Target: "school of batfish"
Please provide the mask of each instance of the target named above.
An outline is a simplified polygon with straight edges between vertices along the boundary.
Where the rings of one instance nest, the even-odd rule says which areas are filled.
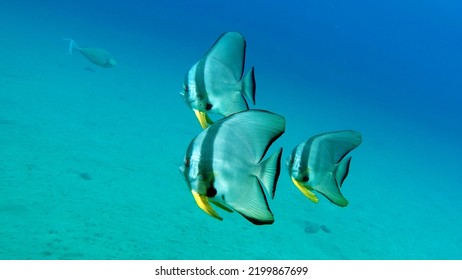
[[[227,32],[222,34],[204,56],[190,68],[185,77],[181,95],[188,107],[192,109],[203,129],[189,144],[180,170],[198,206],[209,215],[222,221],[222,218],[211,204],[228,212],[236,211],[252,223],[258,225],[273,224],[274,216],[268,204],[268,197],[274,198],[281,167],[282,147],[265,159],[266,153],[270,147],[285,131],[285,118],[272,112],[255,109],[249,109],[248,100],[255,104],[256,81],[253,67],[244,76],[246,41],[240,32]],[[314,191],[323,195],[334,204],[343,207],[349,203],[341,193],[341,187],[349,172],[351,157],[346,155],[362,143],[361,133],[353,130],[342,130],[315,135],[295,147],[287,158],[286,163],[292,183],[308,198],[316,204],[319,200]],[[88,60],[94,64],[106,68],[114,67],[118,64],[108,51],[98,48],[80,48],[73,39],[62,38],[69,41],[69,54],[78,51]],[[209,113],[221,115],[223,117],[215,122],[210,118]]]
[[[269,206],[268,197],[274,198],[281,165],[282,148],[265,159],[266,153],[270,147],[285,131],[285,118],[275,113],[263,110],[249,109],[248,100],[255,104],[255,75],[253,66],[244,76],[246,44],[244,37],[239,32],[228,32],[221,35],[209,50],[186,74],[182,90],[180,94],[186,103],[193,111],[203,129],[189,144],[180,170],[197,204],[205,212],[216,219],[223,220],[211,204],[227,212],[236,211],[252,223],[258,225],[273,224],[274,216]],[[351,157],[346,155],[362,142],[361,133],[351,130],[343,130],[314,135],[294,148],[286,160],[288,171],[293,184],[310,200],[317,203],[319,199],[314,191],[323,195],[334,204],[343,207],[349,203],[341,193],[342,185],[349,172]],[[214,122],[208,113],[220,114],[222,118]]]

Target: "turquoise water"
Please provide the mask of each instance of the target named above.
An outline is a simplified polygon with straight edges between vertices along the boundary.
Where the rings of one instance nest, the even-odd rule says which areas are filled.
[[[394,1],[377,4],[367,1],[355,6],[339,1],[310,1],[302,5],[297,2],[236,1],[217,4],[213,1],[134,1],[130,2],[54,1],[1,1],[0,11],[0,259],[462,259],[461,155],[462,36],[461,7],[460,2]],[[276,220],[272,226],[254,226],[239,215],[222,212],[223,222],[213,219],[197,207],[178,169],[189,142],[202,129],[179,95],[185,74],[224,31],[240,31],[247,39],[246,71],[255,65],[257,88],[257,108],[270,110],[286,117],[286,132],[270,149],[269,154],[284,146],[284,159],[293,147],[313,135],[328,131],[352,129],[362,132],[363,142],[352,154],[351,171],[341,190],[350,203],[346,208],[337,207],[322,196],[318,204],[311,203],[292,184],[285,169],[280,175],[275,199],[269,202]],[[106,69],[91,64],[81,55],[66,55],[68,45],[61,37],[73,38],[81,46],[106,48],[119,62],[119,67]]]

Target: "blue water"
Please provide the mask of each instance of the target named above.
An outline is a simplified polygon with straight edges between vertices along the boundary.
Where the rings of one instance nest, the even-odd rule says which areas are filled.
[[[461,203],[462,111],[462,5],[460,1],[247,1],[88,1],[3,1],[0,6],[0,259],[462,259],[462,207]],[[275,199],[269,202],[276,219],[274,225],[256,227],[236,213],[222,213],[222,222],[208,216],[197,207],[178,169],[189,142],[202,129],[179,95],[185,73],[208,49],[222,32],[239,30],[247,40],[246,71],[255,65],[257,88],[257,108],[270,110],[287,117],[286,133],[271,147],[270,153],[284,146],[284,159],[293,147],[317,133],[353,128],[363,134],[363,142],[352,154],[351,171],[341,190],[350,203],[345,209],[335,206],[322,196],[316,205],[304,197],[292,184],[285,170],[281,173]],[[81,55],[66,55],[68,45],[61,37],[73,38],[80,46],[99,47],[109,50],[119,62],[118,68],[105,69],[91,64]]]

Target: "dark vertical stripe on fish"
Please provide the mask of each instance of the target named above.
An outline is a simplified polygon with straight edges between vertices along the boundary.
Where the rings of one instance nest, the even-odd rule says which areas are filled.
[[[311,138],[308,142],[304,142],[304,143],[300,145],[304,145],[303,147],[301,156],[300,161],[300,171],[305,170],[308,168],[309,155],[312,143],[312,142]]]
[[[210,184],[207,187],[207,197],[214,197],[217,192],[214,186],[214,172],[213,168],[214,150],[214,143],[219,130],[221,126],[221,122],[220,124],[215,124],[209,127],[206,132],[205,136],[201,145],[200,155],[202,160],[200,161],[199,170],[202,170],[201,174],[204,175],[211,176],[211,178],[207,178],[207,182]]]
[[[203,59],[198,62],[198,63],[195,70],[195,78],[194,76],[196,87],[197,99],[199,100],[203,100],[205,104],[209,104],[209,102],[207,94],[206,95],[207,90],[205,82],[205,71],[206,63],[207,59]]]

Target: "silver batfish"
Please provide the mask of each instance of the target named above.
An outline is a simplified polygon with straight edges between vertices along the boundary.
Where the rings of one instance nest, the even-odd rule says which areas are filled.
[[[207,113],[214,113],[226,116],[245,110],[249,108],[245,97],[255,103],[255,84],[254,67],[243,77],[245,58],[246,42],[243,36],[237,32],[228,32],[221,35],[211,48],[188,72],[185,77],[182,91],[180,93],[188,106],[193,110],[200,123],[203,128],[209,127],[213,122]]]
[[[274,217],[269,207],[265,191],[273,199],[280,170],[280,160],[282,152],[282,148],[266,159],[263,159],[270,146],[285,130],[285,119],[281,116],[264,110],[246,110],[220,120],[201,132],[190,144],[184,157],[184,161],[180,169],[197,204],[200,208],[212,217],[222,220],[218,213],[212,208],[210,202],[229,212],[235,211],[239,213],[251,222],[258,225],[274,223]]]
[[[312,192],[313,190],[322,194],[333,203],[342,207],[347,206],[348,202],[341,193],[340,189],[344,181],[348,174],[351,158],[345,156],[353,149],[360,145],[362,138],[360,133],[352,130],[345,130],[316,135],[295,147],[286,162],[292,181],[301,192],[312,201],[318,203],[318,197]]]

